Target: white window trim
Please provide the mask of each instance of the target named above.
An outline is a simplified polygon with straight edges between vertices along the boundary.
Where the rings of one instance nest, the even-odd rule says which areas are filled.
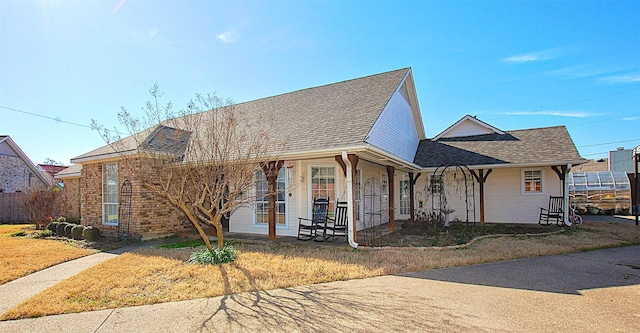
[[[332,199],[337,202],[339,190],[341,185],[341,175],[343,175],[341,167],[339,165],[328,163],[320,163],[316,164],[309,164],[307,168],[307,212],[308,216],[312,215],[313,204],[312,189],[312,168],[334,167],[334,178],[335,182],[334,187],[334,196]]]
[[[105,179],[106,165],[111,164],[116,164],[116,170],[119,172],[119,166],[117,162],[110,162],[108,163],[103,163],[101,166],[101,202],[102,214],[101,219],[102,225],[109,226],[119,226],[119,215],[118,218],[118,222],[115,223],[105,222],[106,211],[105,210],[105,204],[115,204],[111,202],[105,202],[105,188],[104,190],[105,183]],[[116,193],[118,197],[119,202],[119,193],[120,194],[118,190],[119,184],[118,180],[116,180]],[[117,201],[118,209],[119,213],[119,203]],[[119,174],[118,172],[117,177],[119,180]]]
[[[545,181],[545,175],[544,168],[540,167],[541,168],[527,168],[521,169],[521,192],[523,196],[527,196],[544,195],[546,190]],[[525,172],[528,171],[540,171],[541,183],[541,191],[539,192],[530,192],[526,191],[525,180]]]
[[[285,187],[284,192],[285,190],[285,224],[280,224],[276,223],[276,230],[289,230],[289,198],[287,194],[289,189],[289,185],[287,179],[287,170],[285,169],[284,173],[285,180],[284,178]],[[268,229],[268,223],[257,223],[257,201],[254,200],[254,205],[251,205],[252,213],[252,223],[254,228],[259,229]],[[253,189],[253,197],[256,198],[257,196],[256,190],[256,186],[254,185],[252,191]],[[257,184],[257,180],[256,178],[253,184]]]

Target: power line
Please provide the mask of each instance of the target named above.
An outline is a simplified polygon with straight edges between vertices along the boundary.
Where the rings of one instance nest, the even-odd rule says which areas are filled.
[[[569,106],[586,102],[600,99],[613,96],[630,92],[640,90],[640,86],[633,88],[612,93],[598,96],[585,99],[568,103],[566,103],[550,107],[542,108],[538,110],[528,112],[528,115],[536,115],[534,114],[563,107]],[[499,117],[487,119],[489,121],[507,118],[512,117],[517,115],[512,113],[511,115],[506,115]],[[596,121],[594,122],[598,122],[618,119],[625,118],[631,116],[625,116],[621,117],[604,120]],[[574,125],[570,126],[576,126],[590,124],[595,123],[593,122],[586,123]],[[434,127],[428,129],[430,130],[437,129]],[[636,114],[632,116],[637,116]]]
[[[603,143],[593,144],[578,146],[576,147],[578,148],[591,147],[596,146],[607,145],[611,144],[624,143],[629,142],[640,141],[640,138],[636,139],[625,140],[612,142]]]
[[[64,123],[76,126],[92,129],[92,127],[88,125],[81,124],[68,121],[44,115],[26,111],[8,107],[2,106],[0,106],[0,108],[16,112],[25,114],[39,117]]]
[[[559,108],[578,104],[586,102],[604,98],[621,94],[626,93],[637,90],[640,90],[640,86],[626,90],[616,92],[604,95],[602,95],[577,101],[558,105],[550,107],[542,108],[536,111],[532,111],[529,113],[533,114],[551,110]],[[507,115],[502,117],[491,119],[490,120],[500,119],[514,116],[516,115]]]

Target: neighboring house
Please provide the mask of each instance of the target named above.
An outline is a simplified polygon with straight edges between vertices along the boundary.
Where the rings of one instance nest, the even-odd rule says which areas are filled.
[[[61,213],[65,218],[80,219],[81,215],[81,179],[82,165],[76,164],[69,167],[66,167],[55,174],[55,179],[63,183],[61,194],[64,196],[62,201],[64,204],[63,210]]]
[[[39,167],[33,163],[13,140],[10,136],[2,135],[0,137],[0,223],[13,222],[23,222],[29,219],[28,213],[24,204],[27,193],[34,191],[46,190],[51,188],[54,184],[51,178]]]
[[[45,190],[50,188],[54,185],[53,178],[48,176],[43,170],[32,162],[13,140],[10,136],[2,135],[0,138],[0,193],[28,192],[34,190]]]
[[[573,164],[583,162],[564,127],[506,132],[501,131],[472,117],[465,117],[432,140],[426,139],[411,68],[393,71],[237,104],[240,113],[258,116],[268,115],[275,122],[270,131],[274,137],[287,140],[287,149],[277,156],[282,161],[276,186],[283,191],[277,198],[276,221],[268,221],[265,209],[267,202],[239,207],[230,215],[229,232],[268,234],[268,223],[275,223],[277,236],[297,236],[298,217],[310,217],[314,197],[329,197],[331,202],[353,198],[348,208],[357,230],[388,221],[391,229],[396,219],[410,218],[416,208],[418,188],[426,188],[427,173],[435,173],[438,167],[449,163],[464,164],[484,178],[484,200],[476,193],[475,205],[485,204],[485,220],[489,222],[537,222],[538,207],[545,206],[549,196],[562,193],[560,178],[552,170],[557,169],[562,175]],[[106,233],[115,233],[120,223],[118,212],[119,187],[127,179],[131,179],[131,172],[122,160],[121,154],[135,154],[137,149],[132,140],[125,137],[121,142],[122,151],[116,152],[108,145],[72,159],[73,163],[82,164],[81,183],[83,224],[97,226]],[[176,209],[144,191],[134,180],[129,231],[145,238],[159,237],[181,231],[185,218]],[[264,174],[260,170],[256,176],[256,192],[266,188]],[[144,131],[143,135],[151,137],[157,131]],[[455,207],[455,199],[448,202]]]
[[[602,159],[598,159],[590,160],[587,162],[576,167],[571,169],[571,173],[593,172],[604,171],[609,171],[609,161],[606,157]]]

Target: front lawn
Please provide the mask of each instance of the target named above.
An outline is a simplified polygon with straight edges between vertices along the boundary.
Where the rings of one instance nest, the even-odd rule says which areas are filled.
[[[185,263],[193,248],[173,248],[181,245],[141,250],[134,253],[128,253],[93,267],[41,293],[3,314],[0,320],[4,320],[175,301],[313,284],[326,282],[361,278],[438,268],[475,264],[511,259],[576,252],[594,249],[635,244],[640,244],[640,228],[630,224],[600,223],[587,223],[582,227],[547,236],[519,236],[482,239],[463,249],[435,249],[410,247],[354,250],[346,247],[294,245],[270,242],[241,242],[233,245],[239,250],[236,262],[215,266],[204,266]],[[183,246],[194,246],[193,242],[187,242]]]
[[[57,264],[63,262],[81,257],[96,252],[96,250],[76,248],[64,242],[52,240],[35,239],[22,236],[17,237],[16,234],[23,235],[36,232],[33,225],[27,224],[19,224],[17,225],[0,225],[0,268],[0,285],[5,283]]]

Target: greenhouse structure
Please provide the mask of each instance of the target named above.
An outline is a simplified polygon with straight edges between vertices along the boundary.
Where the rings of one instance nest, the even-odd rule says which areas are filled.
[[[568,174],[568,181],[569,199],[571,206],[575,206],[578,214],[599,214],[610,215],[614,214],[625,215],[631,214],[631,185],[628,176],[625,172],[611,171],[601,171],[599,172],[574,173]]]

